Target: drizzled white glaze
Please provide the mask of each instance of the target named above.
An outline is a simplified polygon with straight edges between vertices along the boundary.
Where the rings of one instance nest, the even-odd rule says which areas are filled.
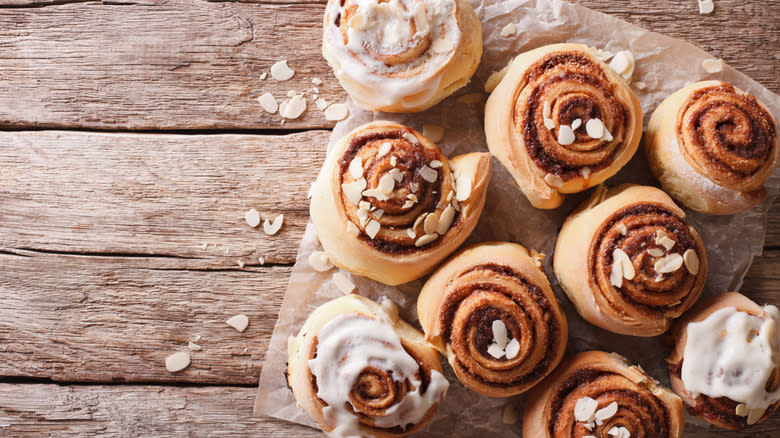
[[[681,377],[685,388],[695,396],[702,394],[712,397],[726,397],[737,402],[746,404],[748,410],[764,410],[780,398],[780,388],[768,393],[765,388],[767,380],[780,361],[780,337],[776,329],[780,316],[777,306],[764,306],[762,314],[754,316],[731,307],[718,310],[702,321],[688,324]]]
[[[382,428],[405,427],[419,423],[430,408],[441,401],[450,383],[436,370],[431,370],[431,378],[425,393],[420,393],[421,381],[419,377],[420,365],[404,350],[399,336],[388,322],[357,315],[342,315],[333,319],[320,329],[317,336],[317,356],[308,362],[311,373],[317,378],[318,396],[328,404],[323,410],[326,421],[335,428],[327,435],[340,438],[366,436],[366,432],[360,430],[358,417],[346,409],[346,403],[350,403],[350,391],[363,370],[370,368],[391,372],[394,382],[409,382],[410,388],[403,398],[384,411],[384,416],[372,417],[375,425]]]
[[[454,0],[391,0],[381,3],[376,0],[346,0],[342,7],[339,1],[329,1],[325,15],[330,18],[324,34],[324,41],[329,53],[338,65],[335,73],[346,90],[359,104],[377,108],[401,102],[408,107],[413,107],[432,98],[436,93],[445,70],[443,68],[453,56],[461,38],[461,33],[455,16],[456,4]],[[372,51],[387,55],[400,53],[426,39],[430,41],[427,50],[407,62],[387,66],[380,58],[372,56]],[[348,41],[346,45],[339,27],[335,23],[336,16],[344,19],[346,10],[357,5],[357,17],[350,20],[350,26],[347,30]],[[407,98],[422,92],[412,100]],[[411,23],[416,25],[413,33]]]

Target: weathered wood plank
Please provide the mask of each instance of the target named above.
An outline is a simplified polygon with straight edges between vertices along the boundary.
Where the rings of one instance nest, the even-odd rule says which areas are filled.
[[[321,4],[268,4],[171,0],[119,5],[113,3],[79,2],[35,8],[5,8],[0,11],[0,76],[5,84],[0,90],[0,125],[10,127],[75,127],[121,129],[263,129],[332,127],[313,105],[300,119],[282,124],[279,116],[264,113],[255,98],[268,90],[281,99],[291,89],[302,91],[312,89],[311,78],[322,78],[321,95],[330,101],[341,101],[346,97],[320,53]],[[618,16],[646,28],[690,41],[707,49],[776,92],[780,90],[780,60],[766,48],[780,45],[780,2],[743,2],[739,0],[718,0],[714,15],[698,15],[696,2],[665,1],[636,3],[630,0],[583,0],[578,3]],[[259,74],[284,57],[297,72],[292,81],[259,80]]]
[[[265,437],[322,437],[322,432],[307,427],[253,415],[252,410],[257,388],[239,387],[177,387],[121,385],[117,386],[63,386],[48,384],[0,384],[0,435],[7,437],[54,436],[61,437],[107,436],[116,437],[166,437],[179,436],[202,437],[250,436]]]
[[[776,199],[769,212],[767,227],[767,234],[765,242],[765,247],[780,247],[780,203]]]
[[[20,255],[0,254],[0,376],[45,378],[65,382],[189,382],[205,384],[256,384],[289,277],[290,266],[246,267],[242,270],[195,271],[184,268],[181,260],[168,258],[68,256],[27,252]],[[180,373],[169,373],[165,367],[165,358],[175,351],[188,351],[188,341],[194,341],[202,347],[202,351],[190,351],[191,365]],[[226,324],[227,318],[239,314],[247,315],[251,323],[242,334]]]
[[[59,252],[166,255],[190,258],[188,268],[235,267],[238,260],[256,262],[261,255],[270,263],[290,263],[294,261],[299,241],[308,218],[307,192],[323,161],[329,135],[328,131],[311,131],[283,136],[108,134],[65,131],[0,132],[0,225],[0,252],[23,248]],[[250,207],[262,212],[286,214],[282,230],[275,236],[265,236],[261,226],[254,230],[245,223],[244,214]]]

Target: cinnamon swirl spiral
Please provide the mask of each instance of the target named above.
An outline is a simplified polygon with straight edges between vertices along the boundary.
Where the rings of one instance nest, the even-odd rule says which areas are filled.
[[[470,153],[448,160],[433,143],[416,131],[394,122],[373,122],[355,129],[339,141],[330,152],[313,187],[310,213],[322,245],[333,263],[342,268],[390,285],[401,284],[418,278],[431,270],[458,247],[475,227],[485,201],[485,193],[491,173],[491,159],[488,153]]]
[[[458,378],[469,388],[481,394],[493,397],[506,397],[523,393],[551,372],[563,356],[568,338],[567,321],[541,268],[541,259],[539,255],[532,257],[524,247],[507,241],[474,245],[461,251],[435,272],[424,286],[418,298],[418,314],[427,341],[447,357]]]
[[[329,0],[324,17],[323,53],[344,88],[360,107],[368,110],[394,112],[415,112],[424,110],[436,104],[466,84],[474,73],[479,63],[482,51],[481,26],[470,3],[465,0]]]
[[[632,437],[673,438],[682,436],[684,413],[681,399],[667,389],[662,387],[637,366],[633,366],[624,358],[616,354],[597,351],[588,351],[566,358],[553,374],[529,392],[526,403],[523,426],[523,437],[613,437],[628,436]]]
[[[490,150],[511,174],[534,207],[546,209],[556,208],[562,203],[564,193],[575,193],[600,183],[613,175],[630,160],[637,149],[642,132],[642,114],[640,102],[623,79],[599,59],[587,46],[575,44],[556,44],[539,48],[519,55],[511,62],[505,75],[488,98],[485,113],[485,130]]]
[[[771,175],[777,165],[780,143],[777,122],[767,108],[753,96],[725,82],[717,81],[704,81],[689,85],[669,96],[652,114],[647,130],[646,153],[651,170],[659,180],[664,190],[693,210],[713,214],[730,214],[745,210],[762,202],[767,195],[763,185]]]
[[[609,190],[604,187],[597,189],[592,197],[571,214],[565,221],[559,234],[554,255],[554,271],[563,289],[581,316],[593,324],[613,332],[638,336],[656,336],[669,328],[673,319],[679,316],[695,303],[703,289],[707,273],[707,258],[703,243],[697,232],[685,222],[685,213],[660,189],[645,186],[623,185]]]
[[[441,365],[436,351],[425,344],[422,334],[398,317],[397,310],[392,304],[379,304],[357,295],[347,295],[322,305],[311,314],[297,336],[290,338],[288,345],[289,359],[287,373],[288,382],[300,407],[328,434],[335,437],[358,436],[393,437],[408,435],[421,429],[432,419],[448,387],[448,383],[441,373]]]

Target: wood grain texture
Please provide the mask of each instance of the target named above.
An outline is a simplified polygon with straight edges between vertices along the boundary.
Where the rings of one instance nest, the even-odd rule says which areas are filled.
[[[0,88],[0,125],[8,127],[72,127],[143,130],[192,129],[259,129],[316,128],[333,126],[312,103],[300,119],[281,124],[281,116],[265,114],[255,99],[265,91],[283,99],[289,90],[310,91],[312,77],[322,78],[321,95],[330,101],[344,101],[345,95],[320,53],[321,2],[270,4],[173,0],[133,2],[69,2],[34,8],[4,8],[0,10],[0,77],[6,85]],[[780,43],[780,2],[745,2],[738,0],[718,0],[714,15],[698,15],[696,1],[583,0],[578,3],[619,17],[646,28],[694,43],[710,51],[776,92],[780,91],[780,60],[774,52]],[[297,72],[291,81],[259,80],[259,74],[284,57]]]

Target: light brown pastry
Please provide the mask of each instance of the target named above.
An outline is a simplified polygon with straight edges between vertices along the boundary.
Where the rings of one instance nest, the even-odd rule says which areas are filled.
[[[485,111],[485,130],[489,149],[509,172],[534,207],[544,209],[556,208],[563,202],[564,194],[579,192],[599,184],[616,173],[629,161],[636,151],[642,134],[642,110],[638,99],[623,78],[601,61],[588,46],[577,44],[554,44],[535,49],[517,56],[510,64],[505,74],[488,99]]]
[[[416,279],[430,271],[459,247],[475,227],[485,202],[485,194],[491,172],[491,156],[487,153],[471,153],[447,159],[436,145],[416,131],[396,123],[377,121],[357,128],[336,143],[330,152],[312,189],[310,215],[325,251],[336,266],[390,285],[400,284]]]
[[[597,351],[588,351],[565,358],[555,372],[530,391],[526,401],[523,423],[523,438],[563,438],[592,436],[601,437],[617,437],[621,427],[627,429],[630,437],[676,438],[682,436],[684,421],[684,411],[681,399],[647,375],[640,367],[632,365],[624,358],[616,354]],[[587,397],[592,398],[590,409],[585,408],[589,404],[578,401]],[[609,407],[613,402],[617,405],[614,414],[604,417],[612,413]],[[593,420],[602,418],[601,423]]]
[[[361,296],[350,294],[323,304],[310,315],[298,335],[289,338],[287,378],[299,406],[327,433],[337,436],[373,436],[378,438],[404,436],[420,430],[432,419],[448,387],[448,383],[441,373],[441,364],[437,352],[426,344],[421,333],[399,318],[394,305],[379,304]]]
[[[753,415],[747,410],[743,411],[737,407],[741,404],[727,397],[711,397],[705,394],[693,394],[687,390],[682,379],[682,366],[685,359],[684,354],[688,337],[687,332],[688,327],[691,323],[703,321],[719,310],[732,307],[739,311],[755,316],[761,315],[766,316],[762,307],[743,295],[736,292],[730,292],[715,296],[703,301],[681,317],[673,327],[672,336],[675,343],[674,349],[667,361],[669,365],[672,390],[681,397],[689,413],[697,416],[715,425],[726,429],[741,430],[751,425],[765,421],[780,405],[780,400],[772,404],[765,410]],[[780,383],[780,363],[778,363],[765,387],[769,391],[776,391]],[[700,372],[707,372],[702,368]]]
[[[663,101],[653,113],[648,124],[645,142],[645,151],[650,168],[664,190],[687,207],[697,211],[712,214],[731,214],[746,210],[762,202],[766,196],[764,184],[777,166],[780,140],[776,121],[767,108],[753,96],[725,82],[717,81],[704,81],[691,84],[674,93]]]
[[[542,255],[532,255],[522,246],[507,242],[492,242],[475,245],[462,250],[437,270],[425,284],[418,298],[418,314],[427,341],[447,357],[458,378],[469,388],[483,395],[494,397],[506,397],[523,393],[551,372],[559,362],[565,351],[568,335],[567,321],[541,268]],[[496,334],[496,330],[504,331],[506,335]],[[493,327],[499,321],[502,328]]]
[[[323,54],[344,88],[360,107],[374,111],[399,112],[415,112],[424,110],[436,104],[468,83],[478,66],[482,52],[481,24],[468,0],[402,0],[394,2],[381,1],[329,0],[324,18]]]
[[[685,214],[662,190],[652,187],[625,184],[615,188],[598,187],[590,198],[567,217],[558,236],[553,260],[554,272],[562,287],[580,315],[592,324],[613,332],[637,336],[656,336],[666,331],[672,322],[695,303],[704,287],[708,265],[704,244],[696,231],[685,222]]]

